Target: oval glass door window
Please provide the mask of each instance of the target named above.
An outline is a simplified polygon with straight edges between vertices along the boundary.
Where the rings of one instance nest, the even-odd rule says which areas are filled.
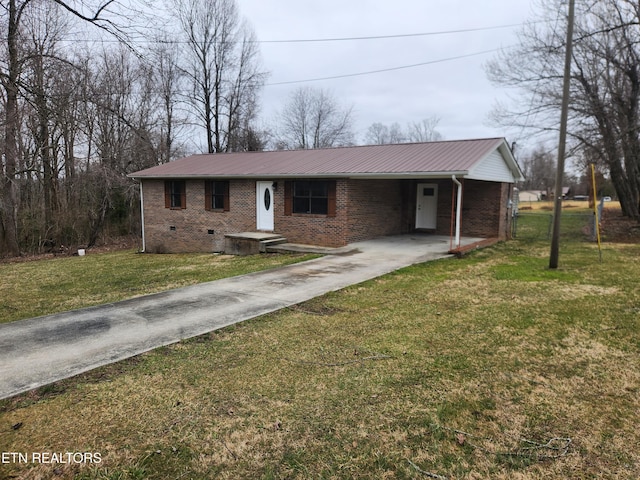
[[[270,189],[268,188],[265,189],[264,198],[264,203],[266,211],[269,211],[271,203],[271,198]]]

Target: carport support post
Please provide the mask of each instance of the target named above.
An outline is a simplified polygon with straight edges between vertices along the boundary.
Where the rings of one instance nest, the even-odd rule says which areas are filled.
[[[461,220],[462,198],[462,184],[457,180],[455,175],[452,175],[452,180],[457,186],[456,214],[455,229],[455,241],[454,241],[456,248],[460,248],[460,235],[461,225],[460,227]]]
[[[143,188],[142,184],[143,182],[141,178],[140,180],[140,197],[141,219],[141,224],[142,244],[142,248],[141,253],[146,253],[145,229],[144,208]]]

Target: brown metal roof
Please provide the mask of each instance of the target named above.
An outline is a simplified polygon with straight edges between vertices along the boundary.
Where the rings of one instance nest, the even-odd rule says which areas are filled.
[[[502,137],[473,140],[449,141],[422,143],[363,146],[305,150],[230,153],[193,155],[176,161],[154,167],[131,174],[133,178],[159,178],[242,177],[252,178],[305,176],[310,177],[374,177],[416,175],[424,176],[457,174],[462,175],[499,147],[507,144]]]

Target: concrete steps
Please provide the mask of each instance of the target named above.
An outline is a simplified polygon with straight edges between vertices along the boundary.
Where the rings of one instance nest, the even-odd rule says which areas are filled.
[[[281,236],[276,237],[267,239],[260,241],[260,252],[265,253],[270,251],[270,248],[274,248],[279,245],[287,243],[287,239]]]
[[[261,232],[242,232],[244,233],[230,234],[225,235],[225,253],[232,255],[249,255],[267,252],[268,247],[288,242],[285,238],[278,234]]]
[[[251,255],[261,253],[312,253],[326,255],[349,255],[357,252],[357,248],[350,246],[336,248],[289,243],[286,238],[281,235],[273,233],[257,232],[242,232],[244,233],[230,234],[225,235],[225,249],[224,253],[232,255]]]
[[[278,244],[267,247],[267,252],[272,253],[307,253],[327,255],[346,255],[356,253],[358,249],[349,246],[337,248],[311,245],[288,243],[280,243]]]

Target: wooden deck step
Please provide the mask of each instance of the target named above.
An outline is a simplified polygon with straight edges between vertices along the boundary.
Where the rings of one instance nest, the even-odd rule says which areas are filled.
[[[456,248],[450,250],[449,253],[461,257],[467,253],[476,249],[482,248],[494,245],[500,241],[498,238],[488,238],[473,243]]]

